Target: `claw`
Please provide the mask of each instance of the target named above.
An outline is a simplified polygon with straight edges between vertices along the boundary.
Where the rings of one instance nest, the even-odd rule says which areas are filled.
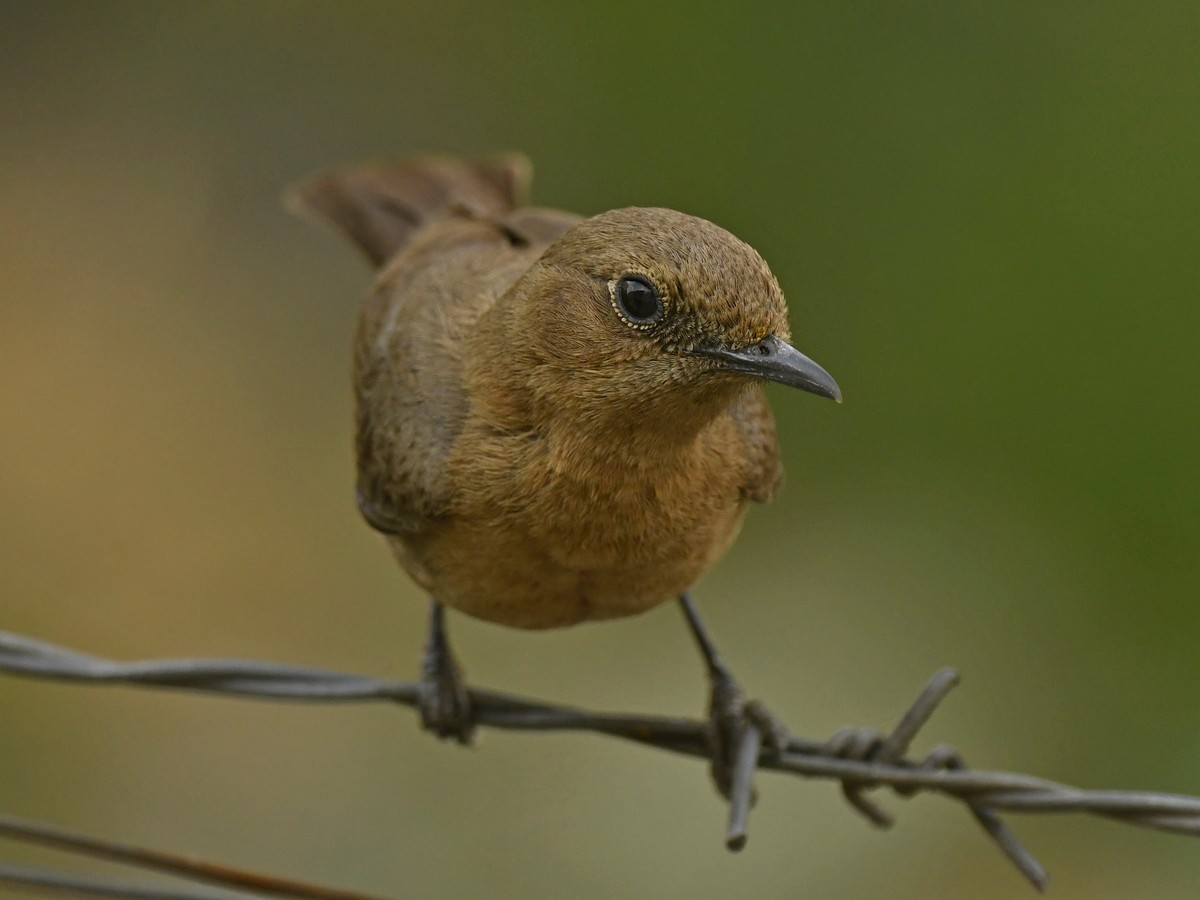
[[[774,758],[783,754],[787,749],[790,739],[789,733],[785,726],[768,710],[762,702],[756,699],[745,702],[744,711],[746,719],[757,728],[762,738],[762,745]]]

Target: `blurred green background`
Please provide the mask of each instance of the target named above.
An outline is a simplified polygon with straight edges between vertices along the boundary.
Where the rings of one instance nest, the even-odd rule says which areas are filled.
[[[250,656],[405,678],[415,674],[425,603],[356,514],[352,495],[348,341],[370,273],[344,245],[281,211],[280,189],[317,168],[414,152],[524,149],[536,162],[535,202],[588,213],[629,204],[671,206],[715,220],[761,250],[788,294],[797,344],[839,378],[844,407],[774,388],[790,483],[774,506],[753,512],[735,549],[698,589],[709,622],[734,670],[798,733],[819,738],[846,724],[889,726],[939,665],[960,666],[965,682],[918,743],[954,742],[976,767],[1021,770],[1077,784],[1200,793],[1200,293],[1200,6],[1185,2],[645,4],[436,3],[0,3],[0,627],[122,658],[181,655]],[[1032,895],[958,805],[927,797],[902,806],[895,830],[879,834],[845,808],[832,785],[763,776],[746,852],[722,850],[723,810],[700,764],[591,737],[486,733],[472,752],[436,743],[406,713],[380,708],[293,707],[0,679],[0,810],[101,834],[400,897],[524,896],[1009,898]],[[454,641],[475,684],[604,708],[698,714],[705,700],[698,662],[674,608],[632,620],[532,636],[453,618]],[[1011,821],[1053,872],[1055,898],[1195,897],[1200,843],[1078,818],[1025,816]],[[52,857],[7,845],[0,858],[41,863]]]

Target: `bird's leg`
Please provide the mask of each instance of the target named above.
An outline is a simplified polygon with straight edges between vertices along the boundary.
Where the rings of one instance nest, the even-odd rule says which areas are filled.
[[[434,598],[431,602],[429,632],[422,659],[420,709],[422,726],[442,739],[453,739],[465,745],[471,742],[475,725],[469,699],[461,671],[450,649],[445,624],[445,608]]]
[[[691,597],[684,593],[680,598],[680,605],[706,665],[710,688],[709,712],[713,778],[720,792],[726,797],[730,796],[739,748],[746,728],[751,727],[758,731],[763,747],[774,754],[780,752],[786,747],[788,739],[786,730],[758,700],[747,700],[741,688],[720,657]]]

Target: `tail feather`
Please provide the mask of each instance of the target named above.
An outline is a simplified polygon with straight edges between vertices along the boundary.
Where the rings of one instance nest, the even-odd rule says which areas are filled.
[[[532,170],[529,162],[523,155],[511,154],[484,161],[474,162],[435,157],[418,158],[319,175],[286,191],[284,204],[296,214],[329,225],[349,239],[377,268],[405,246],[419,229],[433,221],[457,214],[501,217],[526,204]]]

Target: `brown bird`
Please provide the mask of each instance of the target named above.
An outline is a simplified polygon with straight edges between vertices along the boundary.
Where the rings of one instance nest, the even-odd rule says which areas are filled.
[[[357,245],[380,271],[360,317],[354,355],[358,506],[369,525],[383,533],[400,564],[432,597],[431,629],[424,662],[423,724],[440,735],[468,742],[472,727],[468,698],[446,639],[443,605],[513,628],[544,629],[640,613],[667,600],[680,599],[709,667],[715,723],[735,721],[746,712],[741,693],[714,651],[686,591],[731,546],[749,501],[772,500],[782,482],[776,431],[761,383],[775,381],[840,401],[840,390],[828,372],[790,346],[785,297],[765,262],[750,246],[708,221],[664,208],[625,208],[587,218],[525,205],[531,172],[526,159],[514,156],[485,162],[421,158],[316,177],[289,193],[291,208],[332,225]]]

